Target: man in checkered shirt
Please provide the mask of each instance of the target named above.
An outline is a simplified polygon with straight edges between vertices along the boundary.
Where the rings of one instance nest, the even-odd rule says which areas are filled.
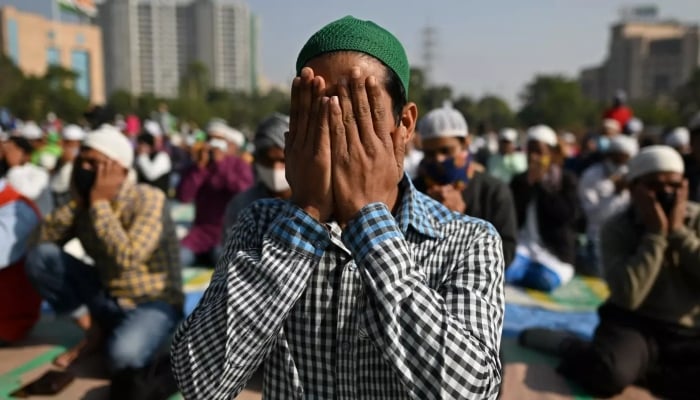
[[[414,103],[407,103],[409,68],[404,49],[393,35],[373,23],[347,17],[327,25],[311,37],[299,55],[292,91],[291,121],[286,146],[287,178],[294,194],[291,201],[261,200],[244,211],[231,231],[226,250],[199,305],[177,331],[172,348],[173,369],[180,388],[188,399],[230,399],[240,392],[257,367],[264,362],[264,399],[495,399],[502,376],[498,355],[503,315],[503,259],[500,237],[489,223],[454,213],[417,191],[403,172],[404,147],[413,137],[418,111]]]

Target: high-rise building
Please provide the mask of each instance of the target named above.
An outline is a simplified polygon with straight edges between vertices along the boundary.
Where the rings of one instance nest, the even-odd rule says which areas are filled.
[[[245,3],[238,0],[108,0],[100,5],[98,20],[104,31],[107,67],[108,93],[122,88],[136,94],[149,93],[164,97],[172,97],[177,95],[181,79],[192,63],[199,62],[207,67],[211,86],[220,89],[249,92],[257,90],[258,22]]]
[[[102,36],[99,28],[93,25],[61,22],[47,19],[40,15],[22,12],[10,6],[0,8],[0,50],[12,59],[17,66],[27,75],[43,75],[50,65],[59,65],[73,71],[78,75],[75,81],[75,90],[95,104],[104,103],[105,95],[102,44]]]
[[[699,25],[686,24],[675,21],[658,19],[655,9],[625,10],[622,21],[612,26],[609,52],[606,60],[601,66],[585,69],[581,72],[580,81],[584,93],[587,97],[601,101],[610,100],[618,90],[624,90],[630,99],[654,99],[673,95],[674,91],[688,80],[696,68],[700,67],[700,29]]]

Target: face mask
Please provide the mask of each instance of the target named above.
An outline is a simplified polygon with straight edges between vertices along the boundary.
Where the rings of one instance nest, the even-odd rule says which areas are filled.
[[[661,207],[668,216],[671,212],[676,202],[676,191],[668,192],[664,190],[660,190],[656,192],[656,198],[659,203]]]
[[[4,160],[0,160],[0,177],[4,177],[9,167],[6,160],[2,159]]]
[[[465,188],[469,180],[468,173],[471,157],[464,154],[459,156],[448,158],[443,161],[426,161],[421,164],[421,174],[429,187],[435,185],[446,185],[451,184]]]
[[[280,193],[289,190],[290,188],[285,176],[285,169],[274,169],[266,167],[256,164],[256,168],[257,176],[268,189],[275,193]]]
[[[610,145],[610,140],[608,137],[604,136],[599,136],[597,143],[597,150],[600,152],[606,152]]]
[[[86,199],[90,194],[92,188],[94,184],[96,177],[96,172],[93,170],[88,170],[81,167],[74,168],[73,177],[73,181],[76,189],[78,193],[82,198]]]

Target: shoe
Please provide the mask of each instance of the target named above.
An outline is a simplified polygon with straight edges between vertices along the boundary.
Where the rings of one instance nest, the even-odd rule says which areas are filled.
[[[518,338],[518,342],[521,346],[539,351],[550,355],[561,356],[572,342],[581,341],[579,337],[572,333],[564,330],[557,330],[545,328],[530,328],[522,331]]]

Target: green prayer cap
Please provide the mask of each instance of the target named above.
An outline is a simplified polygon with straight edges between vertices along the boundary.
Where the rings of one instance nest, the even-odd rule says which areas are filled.
[[[327,25],[311,36],[304,46],[299,54],[296,65],[297,75],[301,74],[301,69],[312,59],[323,54],[338,51],[355,51],[367,54],[379,60],[389,68],[399,77],[407,98],[408,93],[410,74],[410,68],[404,48],[397,38],[390,32],[371,21],[363,21],[350,16],[346,16]]]

